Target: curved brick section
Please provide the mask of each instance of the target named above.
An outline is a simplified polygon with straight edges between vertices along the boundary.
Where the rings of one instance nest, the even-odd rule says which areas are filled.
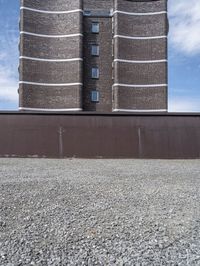
[[[141,0],[130,1],[122,0],[119,0],[115,1],[115,10],[122,10],[128,12],[137,12],[141,13],[146,12],[158,12],[163,11],[167,9],[167,1],[165,0],[145,0],[141,1]]]
[[[133,40],[121,38],[116,38],[115,41],[115,58],[129,60],[155,60],[166,59],[167,51],[167,42],[165,38],[161,39],[138,40]]]
[[[147,62],[153,60],[167,60],[167,38],[155,38],[162,36],[167,36],[168,32],[168,22],[166,13],[149,15],[135,15],[116,13],[115,11],[119,11],[133,13],[142,13],[167,12],[167,0],[155,1],[134,1],[116,0],[114,10],[114,60],[122,59],[120,60],[145,61],[145,63],[127,62],[114,62],[114,84],[141,85],[147,86],[150,85],[167,84],[167,63],[163,62]],[[143,110],[148,110],[167,109],[167,87],[163,88],[158,87],[154,88],[145,88],[119,87],[113,86],[114,97],[114,109]],[[124,36],[131,37],[133,38],[120,38]]]
[[[44,83],[76,83],[81,81],[82,75],[82,61],[66,62],[52,62],[36,61],[24,59],[20,59],[23,60],[23,64],[21,64],[20,71],[20,80],[23,81],[35,82]]]
[[[76,108],[80,108],[82,104],[81,103],[81,88],[78,86],[68,87],[62,86],[64,87],[54,87],[54,88],[46,86],[34,86],[24,85],[20,85],[19,95],[20,97],[20,107],[36,108],[47,109],[52,109],[52,105],[54,110],[55,109],[63,109],[67,108],[71,109]],[[45,97],[45,101],[44,103],[44,99]]]
[[[82,1],[78,0],[69,1],[63,0],[21,0],[21,6],[23,6],[31,8],[44,10],[49,11],[65,11],[77,9],[82,9]]]
[[[166,87],[142,88],[134,88],[120,87],[116,87],[115,90],[114,96],[117,100],[115,102],[114,109],[143,110],[157,110],[155,109],[162,110],[167,110],[167,89]]]
[[[167,27],[167,15],[165,14],[154,15],[144,16],[135,16],[123,14],[118,14],[118,13],[114,15],[115,17],[115,34],[123,35],[128,36],[135,37],[139,36],[140,37],[145,37],[158,36],[167,35],[168,28]]]
[[[82,13],[80,12],[71,13],[67,14],[47,14],[34,12],[27,10],[21,10],[21,15],[23,18],[23,25],[21,22],[21,31],[29,32],[38,34],[51,35],[59,35],[76,34],[82,32],[81,25],[82,25],[81,20],[82,22]]]
[[[73,37],[67,38],[46,38],[34,36],[27,35],[23,34],[25,35],[21,35],[21,44],[23,41],[23,48],[21,45],[21,48],[20,55],[23,56],[40,58],[49,59],[49,58],[54,59],[60,59],[81,58],[82,56],[82,37],[80,36]]]
[[[117,62],[115,62],[115,83],[130,84],[138,85],[159,84],[166,84],[167,82],[167,78],[166,74],[167,70],[167,64],[165,63],[156,63],[140,64]]]
[[[51,61],[41,61],[47,59],[53,60],[82,58],[82,38],[80,35],[82,33],[82,12],[56,14],[31,11],[26,9],[21,9],[21,16],[20,31],[26,33],[21,33],[20,40],[20,56],[31,57],[28,59],[20,58],[20,81],[25,83],[20,83],[20,107],[30,108],[55,109],[82,109],[82,98],[81,100],[82,89],[81,85],[74,85],[67,86],[68,83],[82,84],[82,61],[61,62]],[[77,0],[72,1],[68,0],[46,0],[44,1],[34,0],[21,1],[21,6],[44,11],[68,11],[82,9],[82,0]],[[77,37],[54,37],[60,35],[68,35],[70,34],[79,34]],[[25,32],[48,36],[33,36]],[[56,84],[66,84],[66,86],[56,86]],[[38,61],[29,59],[31,58],[41,59]],[[27,85],[25,82],[31,82]],[[54,85],[48,87],[48,84]]]

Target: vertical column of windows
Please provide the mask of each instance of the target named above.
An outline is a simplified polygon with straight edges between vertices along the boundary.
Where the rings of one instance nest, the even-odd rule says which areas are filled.
[[[99,103],[99,91],[96,89],[95,89],[91,91],[91,102],[97,103],[98,101]],[[98,44],[92,44],[91,47],[91,55],[94,56],[99,56],[100,49]],[[91,27],[91,32],[95,34],[98,34],[100,30],[100,27],[99,22],[92,22]],[[98,79],[99,77],[99,70],[98,66],[96,67],[92,67],[91,71],[91,75],[92,79]]]

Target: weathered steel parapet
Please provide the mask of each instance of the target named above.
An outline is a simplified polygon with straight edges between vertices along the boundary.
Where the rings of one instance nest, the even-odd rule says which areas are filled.
[[[57,158],[67,158],[71,157],[86,158],[142,158],[173,159],[193,159],[200,158],[200,113],[194,114],[184,114],[140,113],[136,114],[124,113],[89,113],[85,112],[69,113],[38,113],[0,112],[0,157],[34,157]]]

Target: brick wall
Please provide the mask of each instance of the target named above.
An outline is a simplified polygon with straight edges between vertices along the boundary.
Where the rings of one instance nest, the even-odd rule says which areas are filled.
[[[167,86],[162,86],[162,84],[167,84],[167,62],[151,62],[157,60],[167,60],[167,38],[153,38],[157,36],[167,36],[168,32],[167,14],[163,13],[144,15],[134,15],[129,13],[139,13],[162,12],[167,10],[167,1],[163,0],[159,1],[135,1],[115,0],[114,27],[114,35],[117,36],[114,40],[114,57],[115,61],[114,66],[115,71],[114,100],[114,109],[119,110],[125,109],[130,110],[167,110]]]
[[[167,37],[168,32],[167,7],[167,0],[144,1],[110,0],[44,0],[21,0],[21,6],[27,8],[21,10],[20,32],[27,32],[32,34],[21,33],[20,38],[20,61],[20,80],[19,91],[20,107],[27,108],[77,110],[110,112],[109,111],[129,110],[136,111],[167,110]],[[100,34],[91,33],[91,21],[100,22]],[[91,55],[91,44],[99,44],[101,54],[97,57]],[[91,67],[99,67],[100,79],[91,79]],[[91,90],[99,90],[99,102],[95,103],[91,101]],[[83,16],[82,12],[66,13],[69,11],[78,9],[90,10],[93,15],[89,16]],[[76,36],[67,37],[55,37],[57,35],[68,35],[71,34],[80,34]],[[158,14],[137,15],[134,13],[150,13],[159,12]],[[114,12],[113,17],[108,14],[112,8]],[[65,61],[70,59],[84,59],[75,61]],[[164,60],[166,62],[146,62]],[[66,11],[60,13],[54,11]],[[162,38],[153,38],[157,36]],[[47,37],[49,35],[54,37]]]
[[[112,19],[109,17],[84,17],[84,77],[83,100],[83,104],[84,110],[89,111],[112,111],[112,83],[113,85],[112,76]],[[98,57],[91,55],[91,44],[98,44],[100,48],[100,53]],[[99,90],[99,102],[97,103],[91,102],[91,90]],[[91,26],[93,21],[98,22],[100,26],[100,30],[99,34],[91,33]],[[99,79],[91,79],[91,67],[99,67]]]
[[[92,10],[101,9],[112,9],[113,7],[113,0],[83,0],[83,8],[86,9]]]
[[[82,108],[82,71],[83,69],[81,60],[71,61],[65,61],[69,59],[82,59],[82,37],[79,35],[82,34],[82,12],[66,13],[51,13],[51,11],[66,11],[82,9],[82,1],[78,0],[68,1],[70,0],[49,0],[41,1],[25,0],[20,2],[22,7],[26,7],[21,10],[21,14],[20,31],[27,32],[20,35],[20,56],[25,57],[20,59],[20,81],[19,92],[20,106],[22,110],[27,108],[40,109],[73,109],[77,110]],[[66,37],[70,34],[80,34],[73,37]],[[68,85],[69,83],[74,85]]]

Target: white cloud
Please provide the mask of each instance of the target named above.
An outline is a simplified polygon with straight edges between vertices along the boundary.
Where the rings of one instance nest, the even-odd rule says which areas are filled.
[[[4,67],[0,66],[0,101],[5,101],[17,103],[18,99],[18,92],[17,94],[18,83],[16,79],[13,76],[9,68]]]
[[[170,30],[169,39],[172,46],[179,51],[183,52],[184,54],[191,55],[195,55],[200,53],[200,0],[169,0],[169,12]]]
[[[199,112],[200,110],[200,97],[196,98],[188,96],[186,97],[174,97],[170,99],[169,100],[169,104],[168,111],[171,112]]]
[[[18,64],[18,32],[15,28],[17,27],[10,17],[6,17],[3,24],[2,19],[0,22],[0,59],[0,109],[6,107],[6,105],[10,106],[12,103],[12,106],[17,106],[18,100],[18,95],[17,91],[18,87],[18,72],[17,68]],[[3,12],[1,9],[0,13],[1,17]]]
[[[0,60],[4,60],[6,57],[7,56],[5,52],[0,52]]]

